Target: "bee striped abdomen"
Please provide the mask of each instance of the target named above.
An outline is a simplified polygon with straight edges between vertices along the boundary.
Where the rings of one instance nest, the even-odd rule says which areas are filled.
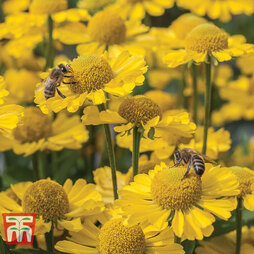
[[[203,160],[202,157],[201,157],[198,155],[193,155],[192,158],[192,165],[195,172],[197,174],[201,176],[204,173],[205,169],[205,165]]]
[[[55,96],[55,90],[44,89],[44,95],[46,100]]]

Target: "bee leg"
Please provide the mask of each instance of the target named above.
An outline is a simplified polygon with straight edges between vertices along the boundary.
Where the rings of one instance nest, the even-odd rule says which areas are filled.
[[[187,177],[188,174],[191,168],[191,164],[192,166],[191,160],[188,166],[187,170],[182,179],[182,180]]]
[[[59,95],[60,96],[64,99],[67,97],[63,95],[60,90],[56,87],[57,92]]]
[[[62,81],[62,83],[67,84],[76,84],[78,82],[66,82]]]

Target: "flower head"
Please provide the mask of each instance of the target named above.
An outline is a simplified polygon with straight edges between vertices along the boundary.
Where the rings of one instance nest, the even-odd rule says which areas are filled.
[[[118,214],[115,210],[111,211],[105,210],[107,211],[95,218],[101,223],[101,227],[97,227],[89,220],[85,220],[84,227],[82,230],[76,233],[72,232],[71,237],[64,241],[58,241],[55,247],[57,250],[69,253],[76,253],[81,251],[85,253],[96,253],[104,254],[108,253],[145,254],[149,253],[154,254],[163,252],[175,254],[182,254],[183,252],[181,245],[174,243],[173,238],[172,230],[169,228],[159,231],[147,223],[140,223],[133,225],[127,225],[125,218]]]
[[[65,100],[59,96],[55,96],[47,100],[46,101],[43,92],[43,87],[37,91],[35,101],[44,113],[48,113],[52,110],[57,113],[64,108],[71,112],[77,111],[84,103],[87,100],[91,101],[93,104],[98,105],[106,102],[106,93],[112,94],[118,96],[124,96],[132,92],[135,86],[141,84],[144,78],[143,75],[147,69],[143,58],[131,56],[127,51],[118,51],[115,47],[115,51],[113,48],[110,54],[105,53],[103,56],[97,55],[88,55],[80,56],[72,61],[69,65],[70,67],[70,71],[64,79],[60,89],[66,97]]]
[[[58,115],[54,122],[50,117],[42,113],[39,108],[33,107],[26,107],[24,111],[23,123],[17,126],[11,133],[9,139],[5,140],[6,145],[9,144],[6,149],[13,149],[15,153],[20,154],[24,154],[27,156],[32,154],[39,150],[43,150],[47,149],[56,151],[64,148],[75,149],[79,149],[82,143],[88,140],[88,132],[80,122],[79,118],[76,116],[68,118],[65,114]]]
[[[201,178],[192,171],[187,177],[183,178],[186,171],[186,167],[174,167],[169,168],[162,162],[160,166],[156,165],[155,170],[150,170],[148,175],[142,174],[136,176],[133,183],[125,187],[119,192],[123,200],[115,201],[124,211],[126,214],[130,215],[129,222],[134,223],[138,220],[144,221],[148,219],[154,226],[161,229],[168,226],[168,219],[171,213],[173,231],[179,237],[185,237],[190,240],[197,239],[201,239],[205,236],[209,236],[213,230],[212,224],[215,220],[213,214],[225,220],[231,216],[230,212],[236,207],[235,199],[229,197],[239,193],[237,180],[229,168],[222,168],[219,166],[213,167],[207,163],[205,172]],[[145,214],[140,211],[146,211]]]
[[[139,126],[142,124],[146,124],[152,119],[158,116],[161,118],[161,111],[159,107],[154,101],[149,98],[145,96],[140,95],[130,98],[126,98],[121,104],[118,110],[119,115],[125,119],[129,122],[137,126]]]
[[[192,60],[198,63],[203,62],[207,60],[207,56],[211,56],[213,61],[215,59],[219,62],[229,61],[233,57],[242,55],[246,53],[250,53],[254,51],[254,48],[252,44],[246,44],[244,40],[240,40],[240,44],[238,39],[236,35],[231,37],[221,29],[217,27],[211,23],[205,23],[197,26],[192,29],[187,35],[185,39],[185,49],[172,50],[164,57],[164,61],[171,69],[179,65],[184,64]],[[215,61],[216,65],[218,63]]]
[[[31,185],[24,194],[23,201],[23,208],[24,212],[29,213],[37,213],[38,216],[42,216],[45,221],[51,220],[49,221],[54,221],[57,219],[63,219],[65,213],[69,212],[69,201],[66,193],[63,187],[59,184],[54,181],[50,180],[39,180]]]
[[[39,235],[49,231],[51,227],[51,223],[57,223],[59,230],[78,231],[82,229],[80,216],[84,217],[94,215],[100,213],[104,210],[104,204],[99,193],[95,190],[95,185],[91,184],[87,184],[85,180],[81,179],[77,180],[74,185],[70,179],[66,180],[63,186],[52,180],[48,179],[44,179],[34,182],[24,182],[13,185],[11,185],[11,191],[13,192],[10,196],[10,192],[0,192],[0,213],[9,212],[37,213],[37,218],[35,228],[35,234]]]
[[[232,173],[236,176],[239,183],[240,194],[237,196],[242,198],[244,207],[248,209],[249,210],[254,211],[254,202],[253,204],[254,198],[254,172],[251,170],[247,168],[245,168],[234,166],[235,167],[231,167],[232,171]]]

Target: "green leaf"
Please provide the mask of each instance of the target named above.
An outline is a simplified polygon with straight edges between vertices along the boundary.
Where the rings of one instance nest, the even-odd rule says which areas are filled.
[[[155,128],[153,127],[151,127],[148,133],[148,138],[154,140]]]
[[[7,219],[9,220],[18,221],[18,219],[13,217],[9,218]]]
[[[194,240],[195,241],[188,240],[186,240],[182,242],[181,245],[183,246],[185,253],[186,254],[192,254],[194,251],[196,245],[196,241]]]
[[[13,227],[9,229],[13,230],[17,230],[19,229],[15,227]]]
[[[28,220],[29,222],[30,218],[24,218],[20,221],[27,220]]]
[[[20,229],[22,230],[29,230],[31,228],[25,227],[23,228]]]

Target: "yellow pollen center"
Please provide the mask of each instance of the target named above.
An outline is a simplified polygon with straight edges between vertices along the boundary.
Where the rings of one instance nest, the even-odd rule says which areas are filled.
[[[254,174],[251,174],[247,169],[239,167],[231,167],[233,174],[236,175],[237,179],[238,179],[239,183],[240,192],[239,197],[241,196],[241,197],[252,193],[251,186],[254,182]]]
[[[121,104],[118,110],[119,115],[125,119],[129,122],[130,122],[139,127],[142,121],[145,124],[150,120],[157,116],[161,116],[161,111],[158,105],[148,97],[139,95],[141,96],[135,96],[131,98],[126,98]]]
[[[98,248],[100,254],[108,254],[112,253],[117,254],[143,254],[145,249],[146,244],[145,240],[145,236],[140,226],[138,225],[131,226],[127,226],[123,225],[123,219],[112,219],[104,224],[101,229],[99,235]]]
[[[187,169],[186,167],[174,167],[176,168],[163,169],[157,173],[154,177],[152,181],[151,188],[151,192],[155,203],[160,206],[164,209],[181,210],[185,210],[191,207],[200,200],[201,195],[202,191],[202,185],[201,178],[195,174],[191,173],[185,178],[183,178],[185,173]]]
[[[33,107],[26,107],[24,111],[23,124],[16,127],[13,132],[15,139],[19,140],[22,142],[30,142],[37,141],[43,138],[46,138],[52,135],[53,131],[52,124],[52,120],[46,115],[41,112],[39,108]]]
[[[190,31],[195,27],[201,24],[207,23],[207,20],[190,13],[188,13],[182,15],[174,21],[170,27],[170,29],[172,29],[178,38],[183,40]]]
[[[65,191],[61,185],[56,182],[51,180],[47,180],[43,179],[35,182],[27,189],[24,195],[23,200],[23,208],[24,212],[31,213],[36,213],[40,216],[46,221],[53,221],[64,218],[64,214],[69,211],[69,203],[67,195]]]
[[[115,44],[119,44],[125,41],[126,35],[126,27],[123,19],[115,13],[111,13],[110,11],[106,10],[99,12],[95,14],[89,22],[88,27],[88,33],[90,36],[92,40],[109,45]]]
[[[72,71],[72,76],[69,80],[69,86],[70,90],[77,94],[81,94],[85,92],[91,93],[89,92],[94,91],[104,88],[104,85],[108,83],[112,79],[114,75],[112,70],[108,62],[102,57],[95,55],[84,55],[74,59],[71,65]]]
[[[186,40],[186,50],[195,51],[199,53],[204,52],[215,52],[229,48],[228,47],[228,35],[222,30],[214,25],[209,23],[205,23],[197,26],[187,35]]]

